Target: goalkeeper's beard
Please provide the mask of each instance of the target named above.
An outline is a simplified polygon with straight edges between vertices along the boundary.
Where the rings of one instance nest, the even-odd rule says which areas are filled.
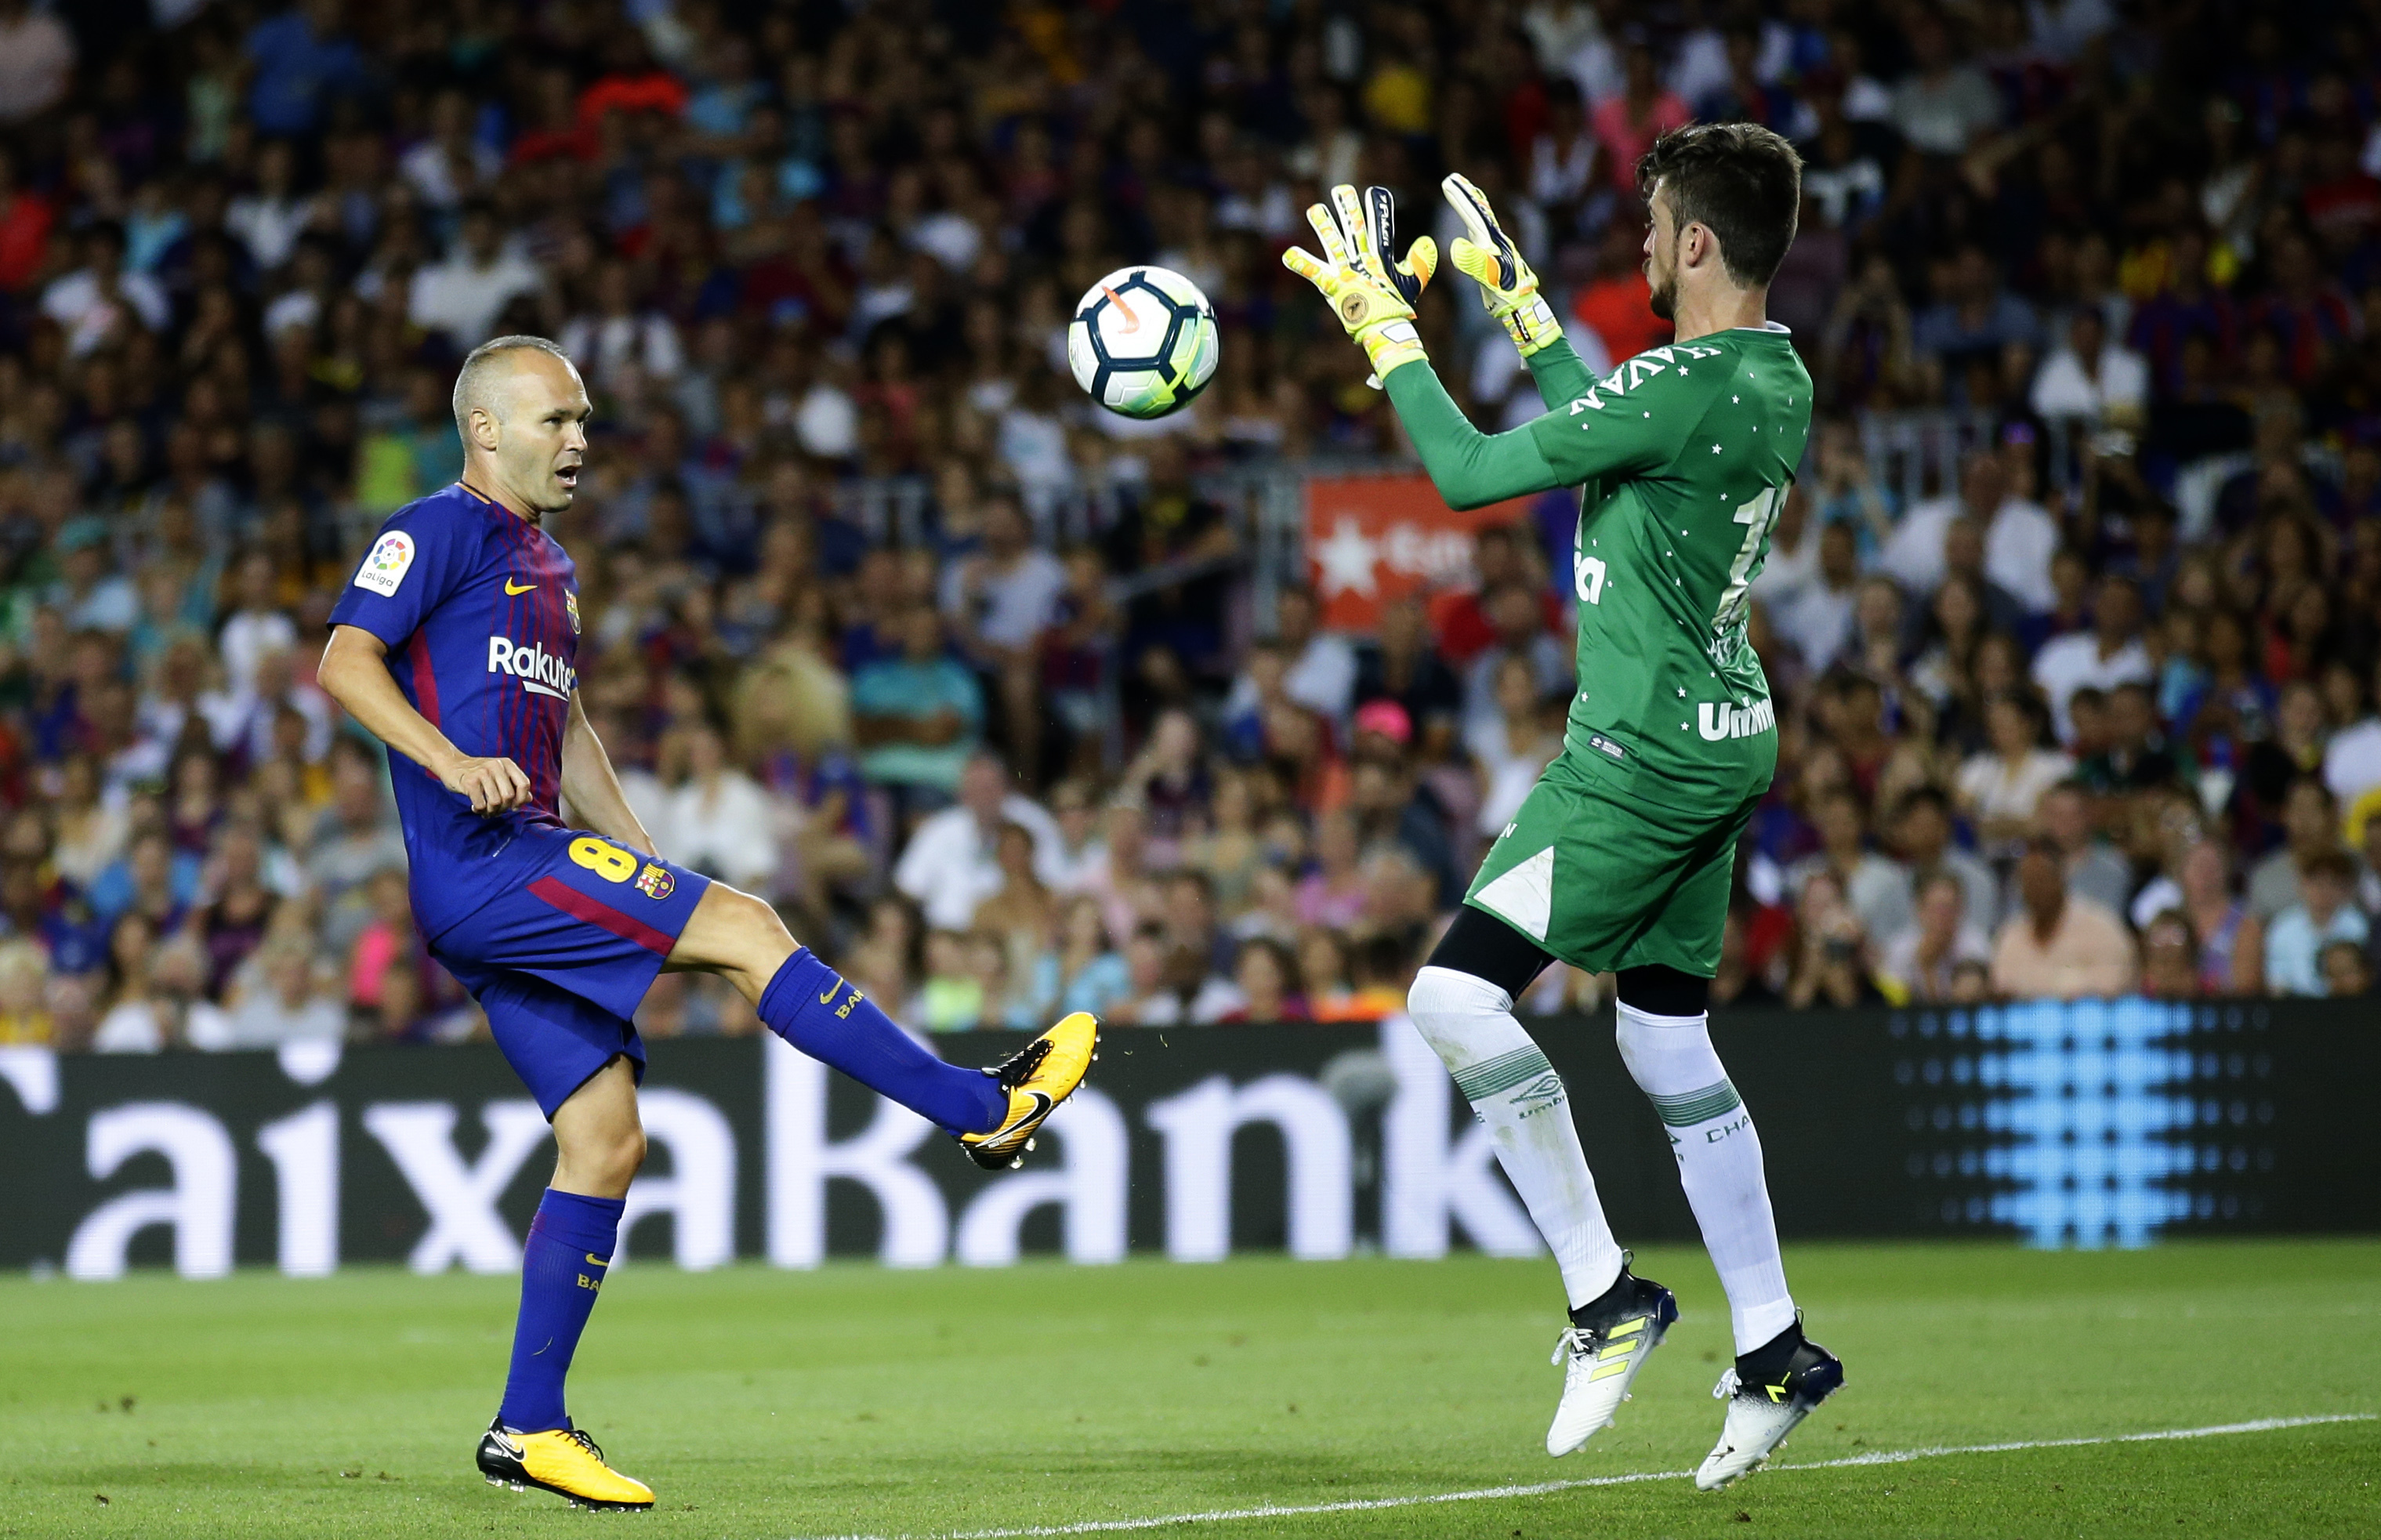
[[[1674,322],[1677,304],[1677,280],[1675,269],[1665,273],[1657,268],[1653,259],[1649,257],[1645,264],[1645,273],[1649,287],[1649,308],[1657,318],[1667,322]]]

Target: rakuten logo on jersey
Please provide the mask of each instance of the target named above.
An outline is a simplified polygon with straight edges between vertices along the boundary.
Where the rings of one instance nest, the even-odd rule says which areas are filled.
[[[532,693],[567,700],[576,685],[576,669],[562,658],[544,650],[542,644],[521,647],[500,636],[490,636],[487,671],[508,675],[520,680],[523,689]]]

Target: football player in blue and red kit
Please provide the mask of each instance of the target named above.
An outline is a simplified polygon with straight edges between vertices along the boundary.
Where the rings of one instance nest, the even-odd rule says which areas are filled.
[[[575,366],[547,340],[507,336],[473,350],[457,378],[453,406],[466,452],[461,482],[400,508],[385,523],[335,607],[319,682],[386,746],[409,862],[412,910],[433,953],[481,1002],[496,1042],[552,1122],[559,1157],[525,1245],[521,1303],[503,1408],[479,1445],[478,1464],[490,1482],[552,1491],[588,1508],[649,1508],[652,1490],[614,1470],[566,1414],[562,1382],[612,1253],[626,1193],[646,1151],[635,1097],[645,1056],[631,1017],[662,970],[715,972],[742,992],[772,1032],[948,1131],[987,1169],[1015,1164],[1039,1125],[1079,1085],[1096,1049],[1097,1021],[1070,1014],[1003,1066],[982,1070],[947,1065],[908,1038],[874,1004],[793,940],[770,905],[665,860],[629,807],[579,700],[575,663],[580,627],[572,560],[541,520],[571,506],[586,449],[590,401]]]

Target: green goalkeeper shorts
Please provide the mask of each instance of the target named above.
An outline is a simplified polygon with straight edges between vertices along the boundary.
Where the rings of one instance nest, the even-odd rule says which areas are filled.
[[[1718,968],[1737,842],[1761,794],[1757,791],[1724,804],[1667,796],[1654,777],[1618,779],[1566,752],[1550,764],[1514,818],[1493,844],[1466,897],[1466,903],[1506,922],[1562,960],[1592,972],[1657,964],[1708,979]]]

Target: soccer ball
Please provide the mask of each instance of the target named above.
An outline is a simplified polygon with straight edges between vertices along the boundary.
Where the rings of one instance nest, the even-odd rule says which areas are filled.
[[[1110,274],[1081,297],[1068,332],[1068,355],[1077,383],[1105,409],[1134,419],[1159,419],[1189,404],[1208,385],[1218,364],[1219,340],[1212,303],[1188,277],[1157,266],[1133,266]]]

